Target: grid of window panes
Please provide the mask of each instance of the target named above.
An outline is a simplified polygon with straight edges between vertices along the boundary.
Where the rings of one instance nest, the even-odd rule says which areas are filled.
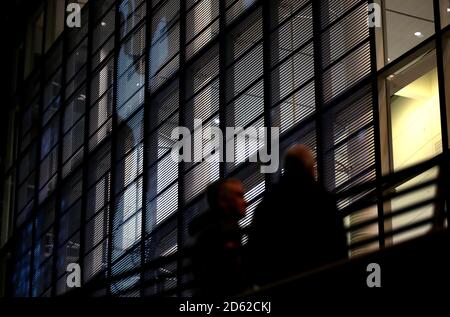
[[[372,55],[374,35],[367,26],[367,1],[249,0],[91,0],[83,6],[81,28],[67,28],[47,52],[41,63],[28,77],[21,114],[15,214],[15,231],[18,237],[14,255],[13,296],[36,296],[59,295],[69,290],[66,283],[68,263],[81,264],[83,285],[99,277],[111,277],[155,259],[175,253],[191,243],[187,230],[190,220],[206,209],[203,193],[208,184],[222,177],[237,177],[243,181],[249,206],[247,216],[240,222],[243,228],[251,223],[252,214],[266,187],[280,175],[261,175],[258,163],[251,162],[266,141],[246,142],[236,137],[226,141],[235,144],[234,163],[219,163],[219,153],[193,151],[192,157],[201,157],[201,162],[177,163],[169,154],[175,142],[171,137],[172,129],[184,125],[194,134],[216,127],[256,127],[271,126],[280,128],[280,158],[290,145],[300,142],[309,145],[318,156],[319,178],[330,191],[340,192],[362,182],[376,179],[376,139],[374,113],[376,107],[371,74],[377,67]],[[108,285],[97,293],[129,296],[152,295],[167,291],[188,282],[191,276],[182,274],[185,262],[171,263]],[[364,194],[337,202],[342,210]],[[368,213],[376,216],[378,211],[375,205]],[[202,127],[195,125],[194,119],[202,119]],[[142,288],[140,282],[157,281]]]

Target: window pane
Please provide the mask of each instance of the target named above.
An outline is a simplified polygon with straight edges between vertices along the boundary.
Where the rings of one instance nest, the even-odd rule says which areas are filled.
[[[441,27],[443,28],[448,25],[450,24],[450,0],[440,0],[441,19]]]
[[[42,47],[44,27],[44,13],[42,8],[37,13],[35,17],[33,17],[30,23],[27,28],[26,37],[26,46],[25,48],[26,52],[25,61],[24,78],[27,78],[28,76],[39,63],[42,53]]]
[[[46,45],[45,49],[47,51],[62,32],[64,28],[64,20],[65,4],[65,0],[48,0],[47,4],[46,27]]]
[[[431,51],[392,75],[387,79],[390,101],[392,161],[392,170],[397,171],[434,157],[442,152],[439,97],[437,75],[435,60],[436,56],[434,51]],[[436,186],[432,185],[392,200],[392,212],[416,202],[423,201],[432,197],[436,194]],[[392,218],[392,225],[394,229],[425,219],[433,215],[434,205],[430,204],[416,209],[409,213]],[[437,168],[433,168],[397,187],[396,191],[404,189],[437,177]],[[395,243],[417,236],[426,232],[431,228],[428,224],[417,229],[400,234],[393,239]]]
[[[219,33],[219,1],[207,0],[203,0],[198,2],[187,12],[187,26],[186,43],[188,43],[186,49],[186,54],[189,59],[192,56],[203,47]]]
[[[384,0],[385,10],[385,30],[386,44],[385,42],[387,56],[385,58],[387,63],[391,62],[432,35],[434,34],[434,27],[433,0],[411,0],[407,1],[399,0]]]
[[[179,34],[179,24],[178,20],[179,14],[179,1],[175,1],[171,0],[164,4],[160,9],[156,11],[152,17],[152,31],[149,56],[149,63],[150,89],[153,91],[169,78],[178,68]]]

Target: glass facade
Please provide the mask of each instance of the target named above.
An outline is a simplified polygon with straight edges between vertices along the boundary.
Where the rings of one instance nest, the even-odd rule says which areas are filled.
[[[422,234],[428,227],[419,228],[393,238],[385,238],[382,233],[434,215],[431,203],[406,216],[398,216],[361,226],[363,222],[400,209],[407,203],[434,195],[436,188],[431,186],[402,199],[394,199],[385,204],[374,202],[357,215],[351,214],[353,204],[381,187],[376,181],[383,175],[398,171],[429,159],[448,150],[448,131],[444,131],[445,85],[440,75],[445,73],[440,59],[448,60],[448,1],[440,1],[440,8],[433,7],[438,1],[380,1],[382,24],[380,28],[370,28],[367,22],[369,1],[246,0],[101,0],[79,1],[83,5],[80,28],[63,27],[62,11],[52,23],[43,23],[45,14],[59,13],[64,1],[50,1],[31,23],[27,41],[33,45],[25,53],[25,74],[27,79],[20,91],[23,96],[17,122],[17,154],[9,171],[11,201],[5,205],[12,220],[15,239],[13,272],[9,287],[13,296],[53,296],[68,292],[66,267],[70,263],[80,263],[83,285],[99,277],[111,277],[182,249],[191,243],[187,230],[190,220],[206,209],[203,193],[209,183],[224,177],[236,177],[243,181],[250,206],[241,226],[247,227],[265,189],[278,179],[280,174],[260,174],[259,163],[252,160],[265,141],[249,144],[235,137],[235,162],[217,162],[217,153],[193,152],[200,162],[176,163],[169,154],[174,142],[170,134],[175,127],[184,126],[194,133],[198,132],[194,120],[203,119],[203,132],[212,127],[280,127],[280,157],[294,143],[305,143],[313,149],[317,158],[318,180],[330,191],[339,194],[365,182],[373,182],[373,187],[365,192],[339,199],[338,207],[349,230],[350,255],[356,255]],[[162,293],[188,281],[183,261],[176,261],[107,285],[95,295],[141,296]],[[437,176],[437,170],[430,171],[399,186],[398,191]],[[156,278],[158,282],[141,288],[141,283]],[[358,246],[364,238],[374,239],[370,244]]]

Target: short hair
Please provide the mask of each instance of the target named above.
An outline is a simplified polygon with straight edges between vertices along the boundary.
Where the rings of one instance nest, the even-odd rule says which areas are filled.
[[[224,178],[216,181],[209,185],[206,192],[207,201],[209,205],[210,208],[215,208],[219,207],[219,202],[224,192],[223,191],[225,187],[226,184],[230,183],[239,182],[240,184],[240,180],[232,178]]]
[[[287,174],[307,175],[308,174],[314,177],[313,173],[314,161],[314,157],[312,152],[306,145],[300,144],[296,144],[291,147],[287,152],[285,158],[284,167]]]

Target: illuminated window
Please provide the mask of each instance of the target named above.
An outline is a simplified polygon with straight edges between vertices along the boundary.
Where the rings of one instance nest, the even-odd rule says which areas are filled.
[[[408,51],[434,34],[435,27],[434,23],[433,4],[433,0],[411,0],[407,1],[397,0],[383,0],[385,22],[384,20],[385,54],[385,64],[393,61]]]
[[[395,172],[429,159],[441,153],[442,147],[438,85],[437,71],[435,63],[435,50],[427,53],[388,77],[387,82],[389,101],[391,155],[390,160],[391,170]],[[436,193],[436,185],[424,187],[424,188],[391,200],[390,208],[393,213],[416,202],[422,201],[434,197]],[[425,206],[413,209],[413,211],[403,215],[393,216],[392,221],[392,228],[395,230],[417,221],[424,220],[433,216],[434,208],[433,203]],[[395,188],[396,192],[419,184],[436,177],[438,172],[437,168],[433,168],[419,175]],[[394,237],[394,243],[425,233],[430,229],[429,224],[407,232]]]

